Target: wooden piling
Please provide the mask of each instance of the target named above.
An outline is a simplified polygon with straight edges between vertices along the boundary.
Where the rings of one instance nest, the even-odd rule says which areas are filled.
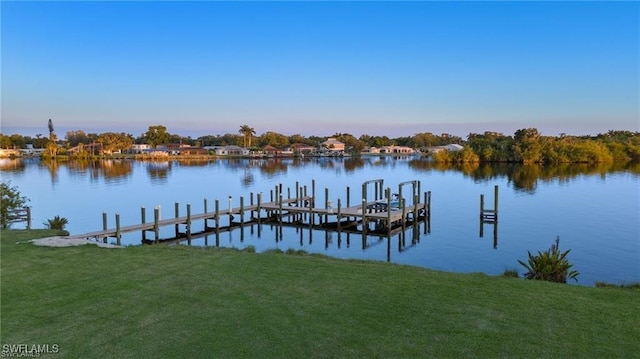
[[[146,209],[145,207],[141,207],[141,223],[144,224],[146,223]],[[142,240],[143,244],[146,240],[146,230],[143,229],[141,232]]]
[[[282,195],[280,195],[279,200],[279,205],[278,222],[280,227],[282,227],[283,213],[283,199]],[[282,240],[281,236],[280,239],[281,240]]]
[[[31,214],[31,207],[26,207],[26,211],[27,221],[26,229],[29,230],[31,229],[31,223],[32,219]]]
[[[258,193],[257,196],[257,213],[258,223],[260,226],[261,220],[261,199],[262,193]]]
[[[160,211],[160,207],[155,207],[154,210],[154,239],[155,243],[158,243],[159,241],[159,229]]]
[[[219,224],[220,220],[219,205],[219,201],[217,198],[215,201],[215,226],[216,234],[219,235],[220,230],[220,226]]]
[[[390,237],[391,233],[391,226],[392,228],[391,221],[391,190],[392,189],[388,188],[386,189],[387,203],[387,233]]]
[[[115,215],[116,229],[116,241],[117,245],[121,245],[121,240],[120,221],[120,217],[119,213],[116,213]]]
[[[190,244],[191,236],[191,206],[188,202],[187,204],[187,208],[186,206],[187,214],[186,233],[188,244]]]
[[[339,198],[337,201],[337,230],[339,234],[341,230],[341,201]]]
[[[104,212],[102,214],[103,230],[107,231],[107,214],[108,213]],[[103,242],[106,243],[107,243],[107,237],[103,237]]]
[[[180,203],[176,202],[174,204],[174,210],[176,220],[178,217],[179,219],[179,204]],[[177,222],[174,227],[175,231],[175,238],[178,238],[180,234],[179,229],[179,225]]]
[[[325,189],[325,209],[329,209],[330,207],[329,194],[329,190],[326,186]],[[328,223],[328,214],[325,214],[325,223]]]
[[[494,188],[494,210],[495,218],[494,220],[497,224],[498,218],[498,191],[499,193],[498,185],[495,185]]]

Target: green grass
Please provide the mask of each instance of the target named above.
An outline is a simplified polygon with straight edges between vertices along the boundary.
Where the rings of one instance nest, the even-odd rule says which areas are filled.
[[[139,246],[120,249],[107,249],[94,246],[51,248],[16,242],[53,235],[55,231],[38,230],[26,231],[1,231],[1,344],[57,344],[60,352],[47,357],[60,358],[421,358],[429,357],[446,358],[625,358],[640,354],[640,291],[618,288],[595,288],[475,274],[453,274],[385,263],[341,260],[298,253],[257,253],[198,247]]]

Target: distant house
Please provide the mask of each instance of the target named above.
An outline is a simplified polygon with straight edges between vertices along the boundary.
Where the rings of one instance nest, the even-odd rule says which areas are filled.
[[[167,143],[169,144],[165,144],[156,146],[156,150],[163,151],[164,151],[172,155],[176,155],[179,154],[182,149],[190,147],[188,144],[176,143]]]
[[[148,144],[133,144],[130,149],[130,152],[135,154],[139,154],[147,152],[151,150],[151,146]]]
[[[344,151],[345,149],[345,144],[341,142],[334,138],[328,138],[327,140],[321,143],[321,148],[331,152],[335,152]]]
[[[412,148],[405,146],[384,146],[379,149],[379,153],[382,154],[403,154],[405,155],[412,154],[415,152]]]
[[[289,148],[289,151],[296,155],[300,155],[311,154],[317,150],[318,149],[314,146],[309,145],[301,143],[294,143],[296,144],[292,144]]]
[[[16,157],[21,155],[21,154],[20,150],[16,149],[0,149],[0,157]]]
[[[200,147],[183,147],[181,148],[180,149],[180,155],[187,156],[204,156],[208,155],[208,150],[204,148]]]
[[[463,150],[465,148],[461,145],[457,144],[448,144],[450,145],[427,147],[428,152],[435,153],[442,151],[446,151],[455,152]]]
[[[445,146],[444,146],[446,150],[453,152],[460,151],[464,149],[465,148],[461,145],[457,144],[450,144]]]
[[[279,152],[279,150],[273,146],[269,145],[267,145],[262,148],[262,152],[264,155],[271,156],[277,156]]]
[[[362,154],[380,154],[380,149],[376,147],[370,146],[372,147],[367,147],[362,150],[361,153]]]
[[[248,149],[241,147],[233,145],[228,145],[226,146],[214,147],[214,151],[216,155],[223,156],[248,156],[250,152]]]
[[[72,148],[68,149],[68,153],[72,155],[75,155],[83,151],[87,153],[95,154],[99,154],[103,153],[103,147],[102,143],[92,143],[90,144],[79,144],[79,145]]]

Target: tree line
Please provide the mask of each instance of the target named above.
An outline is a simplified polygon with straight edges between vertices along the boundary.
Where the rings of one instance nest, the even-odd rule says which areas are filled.
[[[640,160],[640,132],[612,130],[598,135],[573,136],[564,134],[557,136],[542,136],[536,128],[525,128],[516,131],[513,136],[496,132],[470,133],[465,140],[460,137],[447,134],[436,135],[428,132],[418,133],[412,136],[392,138],[385,136],[362,135],[357,138],[349,133],[336,133],[328,137],[293,135],[288,136],[271,130],[257,136],[254,129],[247,125],[240,126],[238,133],[229,133],[222,135],[207,135],[196,138],[170,133],[165,125],[151,125],[146,132],[137,137],[123,132],[87,133],[82,130],[68,131],[63,139],[59,139],[54,132],[53,123],[49,120],[49,137],[38,135],[34,138],[17,134],[7,135],[0,133],[0,148],[26,148],[29,143],[35,148],[46,149],[45,155],[52,157],[59,153],[64,153],[74,148],[87,148],[81,152],[94,154],[95,145],[99,143],[101,154],[108,154],[129,149],[134,144],[146,144],[155,147],[171,143],[178,143],[195,147],[236,145],[257,150],[269,145],[279,149],[284,149],[294,144],[304,144],[317,147],[329,137],[335,138],[344,143],[347,151],[356,154],[368,147],[397,146],[406,146],[425,152],[434,147],[452,144],[464,145],[463,151],[439,151],[432,154],[435,161],[444,162],[568,163],[570,162],[587,163]]]
[[[624,131],[611,131],[593,136],[589,135],[581,136],[571,136],[564,134],[557,136],[542,136],[535,127],[517,130],[512,137],[493,132],[486,132],[482,134],[468,134],[464,150],[457,152],[442,152],[434,155],[435,159],[444,162],[495,162],[518,163],[595,163],[619,161],[640,161],[640,132]]]

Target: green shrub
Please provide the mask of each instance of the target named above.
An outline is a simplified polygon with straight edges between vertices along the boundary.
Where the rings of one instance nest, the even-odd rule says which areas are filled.
[[[29,199],[21,194],[17,187],[11,187],[10,182],[0,181],[0,225],[3,229],[7,229],[10,226],[12,218],[11,212],[26,206]]]
[[[519,278],[519,275],[518,270],[514,269],[507,269],[503,272],[502,276],[504,277],[515,278]]]
[[[48,229],[60,230],[64,230],[65,226],[69,223],[67,218],[56,215],[53,219],[48,219],[48,221],[44,223],[43,223],[46,227]]]
[[[571,269],[573,265],[568,262],[567,256],[570,251],[560,252],[559,247],[560,238],[557,236],[555,243],[547,250],[543,252],[538,251],[538,254],[535,256],[528,252],[528,262],[526,263],[520,260],[517,261],[528,270],[524,275],[525,279],[542,280],[560,283],[566,283],[568,278],[573,279],[577,282],[578,272]]]

